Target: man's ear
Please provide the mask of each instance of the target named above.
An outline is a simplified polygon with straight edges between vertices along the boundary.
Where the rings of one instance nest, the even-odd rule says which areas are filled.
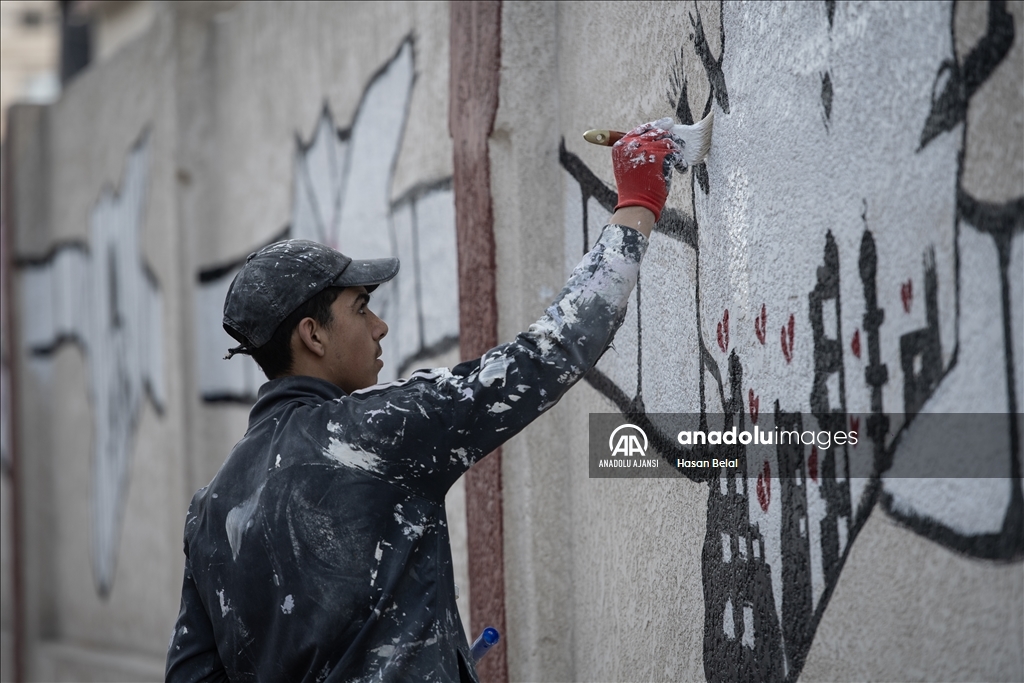
[[[297,325],[295,329],[300,345],[310,353],[319,357],[323,357],[326,352],[323,336],[323,327],[314,319],[310,317],[304,317]]]

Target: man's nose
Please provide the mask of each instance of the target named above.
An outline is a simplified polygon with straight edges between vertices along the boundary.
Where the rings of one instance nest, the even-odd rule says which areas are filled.
[[[389,330],[388,326],[384,321],[374,314],[377,323],[375,332],[379,333],[375,335],[375,339],[378,341],[387,335]]]

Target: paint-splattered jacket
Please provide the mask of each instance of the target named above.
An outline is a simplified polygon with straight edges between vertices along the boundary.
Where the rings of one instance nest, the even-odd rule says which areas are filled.
[[[574,272],[547,314],[513,341],[454,368],[415,373],[411,378],[346,395],[329,382],[307,377],[288,377],[265,383],[251,412],[248,429],[212,482],[193,497],[183,534],[186,560],[181,609],[169,647],[167,680],[412,681],[477,679],[457,610],[444,499],[449,488],[471,465],[524,428],[550,406],[600,358],[622,320],[647,241],[638,231],[610,225]]]

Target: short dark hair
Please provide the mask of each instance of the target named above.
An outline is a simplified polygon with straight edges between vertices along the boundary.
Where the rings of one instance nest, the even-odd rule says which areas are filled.
[[[323,326],[329,326],[333,320],[331,308],[343,288],[337,287],[328,287],[315,295],[297,308],[277,327],[269,341],[261,347],[252,351],[251,355],[261,368],[268,379],[275,379],[291,372],[294,359],[291,347],[292,333],[301,320],[308,317],[313,319]]]

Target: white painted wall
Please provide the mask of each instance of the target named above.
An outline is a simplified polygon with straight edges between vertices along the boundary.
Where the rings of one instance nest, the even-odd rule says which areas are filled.
[[[1022,7],[1009,6],[1016,37],[1005,57],[966,103],[966,120],[921,141],[950,74],[941,65],[967,56],[986,32],[989,11],[984,4],[836,3],[830,19],[828,3],[508,4],[504,8],[501,106],[492,145],[503,338],[535,316],[609,216],[600,191],[615,193],[608,152],[581,140],[587,128],[620,128],[678,113],[683,81],[694,119],[710,106],[717,116],[705,187],[689,172],[676,176],[667,206],[690,231],[654,231],[635,303],[599,369],[610,381],[603,400],[584,387],[505,451],[506,571],[509,578],[510,671],[513,679],[601,679],[780,678],[802,669],[805,678],[1011,678],[1023,675],[1024,583],[1019,547],[1012,563],[985,560],[1015,512],[1008,479],[921,479],[922,460],[934,452],[936,422],[905,414],[1011,411],[1004,332],[1009,329],[1016,386],[1022,374],[1023,237],[1019,221],[1006,250],[1006,316],[995,240],[957,214],[958,191],[1013,213],[1024,192]],[[746,480],[589,480],[585,416],[642,400],[643,414],[704,411],[720,423],[735,381],[745,426],[773,427],[775,402],[813,426],[824,404],[863,437],[859,447],[837,452],[838,476],[827,481],[823,454],[805,449],[797,464],[801,478],[781,477],[778,458],[746,463]],[[894,420],[883,447],[895,460],[878,472],[866,428],[873,393],[865,374],[874,361],[888,368],[879,396]],[[876,360],[870,358],[861,258],[866,230],[875,249],[877,306],[885,311]],[[969,456],[1009,476],[1010,415]],[[546,169],[562,140],[573,161],[554,180]],[[812,297],[822,277],[838,282],[836,293],[821,293],[820,338]],[[556,205],[565,230],[553,236],[543,209]],[[786,538],[787,528],[803,534],[804,556]],[[929,317],[927,271],[934,271],[935,302]],[[836,366],[817,367],[831,339]],[[907,402],[910,383],[925,384],[920,400]],[[559,271],[537,250],[558,250]],[[885,641],[889,649],[882,659],[865,654]],[[938,340],[929,382],[929,340]],[[928,643],[909,635],[927,623]],[[871,620],[862,615],[857,596],[870,606]],[[782,635],[757,630],[774,621]],[[806,595],[807,609],[788,610]]]

